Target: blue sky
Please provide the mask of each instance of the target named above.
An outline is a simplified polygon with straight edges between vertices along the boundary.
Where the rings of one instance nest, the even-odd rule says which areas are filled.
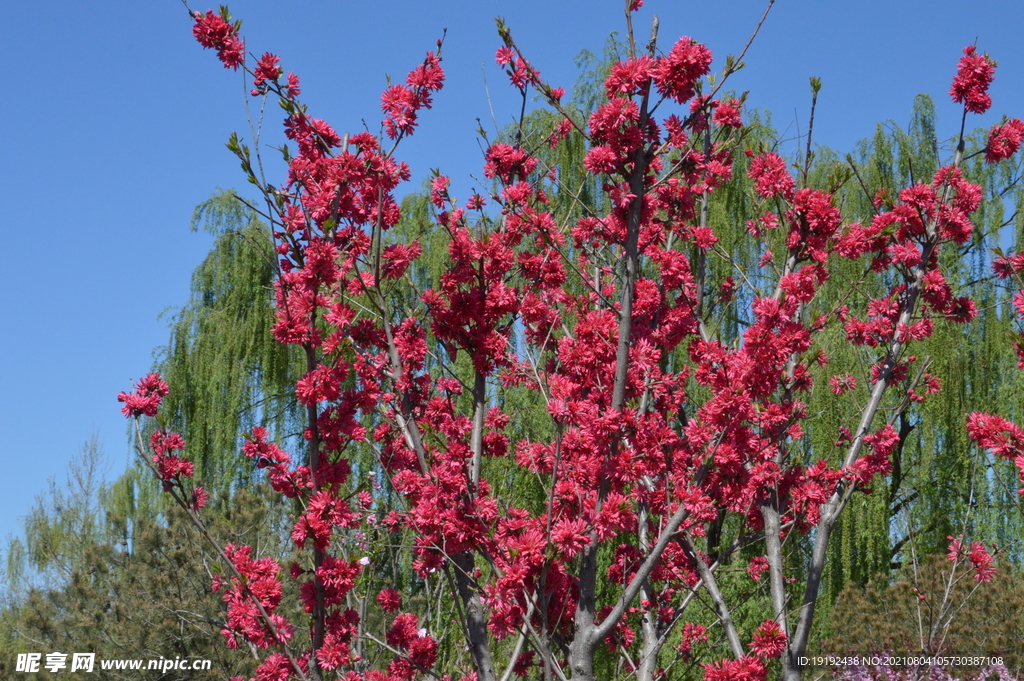
[[[232,130],[249,138],[241,79],[193,41],[185,8],[176,0],[7,3],[0,19],[0,64],[7,65],[7,92],[0,99],[0,227],[6,252],[0,276],[0,538],[14,531],[49,477],[63,478],[65,466],[90,436],[97,434],[107,454],[112,479],[131,457],[116,395],[151,368],[154,349],[167,341],[167,322],[158,316],[187,300],[190,274],[212,244],[208,236],[189,232],[190,211],[217,188],[242,187],[245,178],[223,144]],[[435,166],[450,176],[458,195],[480,174],[481,154],[475,133],[477,117],[492,131],[491,107],[500,126],[518,112],[516,98],[492,60],[498,44],[493,17],[503,15],[522,49],[551,84],[571,88],[577,76],[572,58],[585,48],[599,53],[609,32],[623,30],[622,3],[609,1],[421,2],[382,0],[370,2],[238,0],[230,5],[252,52],[273,51],[302,78],[303,101],[340,131],[376,130],[380,120],[379,99],[387,74],[402,79],[447,27],[444,55],[447,85],[397,154],[414,168],[413,189]],[[770,109],[776,127],[793,135],[806,128],[810,75],[824,80],[815,122],[815,141],[845,151],[886,118],[905,125],[916,93],[930,93],[938,103],[940,137],[955,134],[960,115],[947,94],[962,47],[973,42],[999,60],[990,115],[972,117],[968,125],[991,125],[1003,115],[1024,117],[1024,2],[976,2],[968,12],[962,2],[778,0],[731,87],[750,92],[748,105]],[[765,8],[761,0],[703,3],[650,0],[635,18],[639,38],[645,42],[653,13],[661,16],[660,45],[666,50],[682,34],[707,43],[719,64],[727,53],[739,53]],[[274,104],[265,124],[276,132],[281,117]]]

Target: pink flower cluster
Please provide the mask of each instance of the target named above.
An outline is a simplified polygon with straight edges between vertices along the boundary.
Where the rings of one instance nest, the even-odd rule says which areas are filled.
[[[267,83],[276,83],[283,73],[283,71],[279,64],[281,58],[267,51],[258,61],[254,74],[252,95],[257,96],[266,91]]]
[[[511,46],[505,45],[496,51],[495,60],[497,64],[506,68],[506,72],[512,84],[521,90],[525,90],[528,85],[540,85],[540,73]]]
[[[440,57],[433,52],[429,52],[422,64],[408,74],[405,85],[397,84],[390,87],[383,93],[381,107],[385,114],[384,126],[389,138],[395,139],[402,135],[411,135],[417,123],[417,112],[423,108],[431,109],[433,93],[443,88],[444,73],[440,66]]]
[[[163,399],[169,392],[168,385],[157,373],[150,373],[135,384],[135,391],[129,393],[121,391],[116,399],[125,404],[121,411],[127,418],[137,418],[141,416],[155,416]]]
[[[967,557],[975,570],[974,579],[979,582],[987,583],[995,576],[996,570],[992,556],[988,552],[985,546],[979,542],[972,542]],[[949,536],[950,541],[947,556],[951,562],[957,563],[964,559],[965,548],[962,537],[956,538]]]
[[[282,586],[278,576],[280,566],[270,558],[251,559],[252,547],[227,544],[224,549],[225,553],[243,579],[231,578],[222,599],[227,603],[227,627],[221,632],[230,648],[239,647],[239,635],[258,648],[266,648],[289,641],[293,634],[293,627],[285,618],[275,612],[282,598]],[[270,616],[270,622],[264,620],[260,608]],[[216,589],[222,588],[218,578],[214,584]]]
[[[1005,459],[1012,460],[1020,472],[1020,477],[1024,481],[1024,428],[1010,421],[996,415],[979,412],[974,412],[968,415],[966,425],[969,436],[981,447],[991,451],[998,456]],[[1024,487],[1017,491],[1024,495]]]
[[[182,437],[177,433],[158,430],[151,434],[150,445],[154,453],[152,459],[157,471],[158,477],[163,482],[165,491],[170,489],[172,480],[181,477],[191,478],[194,472],[194,464],[190,461],[175,454],[175,452],[184,450],[186,445]]]
[[[193,13],[194,23],[193,34],[203,47],[216,49],[218,57],[226,68],[237,69],[244,64],[245,56],[245,42],[239,37],[240,21],[232,24],[229,15],[215,14],[211,9],[204,14],[197,11]]]
[[[713,663],[709,663],[704,666],[703,681],[764,681],[767,677],[767,671],[763,660],[756,656],[747,656],[739,659],[724,659]]]
[[[1019,149],[1024,138],[1024,120],[1013,118],[1000,125],[993,127],[989,134],[985,158],[987,163],[993,163],[1010,158]]]
[[[687,37],[683,37],[677,41],[668,55],[659,59],[653,67],[651,75],[659,92],[680,103],[690,100],[696,92],[696,83],[709,72],[713,54],[707,47]]]
[[[963,103],[966,111],[974,113],[984,113],[991,107],[992,101],[987,91],[994,77],[995,63],[987,54],[978,54],[974,45],[964,47],[963,55],[959,61],[957,72],[950,90],[950,95],[954,102]]]

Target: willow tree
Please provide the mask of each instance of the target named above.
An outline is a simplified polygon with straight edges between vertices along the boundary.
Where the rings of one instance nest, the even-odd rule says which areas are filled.
[[[284,440],[302,435],[298,409],[294,397],[294,384],[302,369],[296,351],[273,341],[273,282],[278,270],[266,223],[233,191],[221,191],[197,206],[192,217],[192,231],[201,229],[217,237],[210,252],[193,273],[190,300],[173,315],[168,345],[160,350],[155,368],[176,388],[160,424],[188,434],[191,453],[201,474],[213,486],[252,482],[253,470],[241,455],[242,433],[257,425],[270,427]]]

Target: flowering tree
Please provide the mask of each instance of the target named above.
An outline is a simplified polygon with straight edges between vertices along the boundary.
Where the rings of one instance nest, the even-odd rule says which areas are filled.
[[[440,47],[382,96],[382,134],[341,135],[299,103],[300,82],[269,52],[247,66],[245,45],[226,11],[193,14],[195,37],[228,67],[252,74],[252,97],[276,97],[286,114],[288,176],[281,185],[266,181],[249,148],[233,136],[229,146],[263,196],[279,259],[275,338],[303,349],[307,372],[294,389],[306,412],[306,452],[297,462],[262,428],[253,428],[243,451],[299,509],[291,537],[305,556],[288,569],[308,617],[308,636],[278,610],[287,587],[279,563],[244,546],[219,546],[223,571],[214,578],[228,606],[227,644],[265,651],[256,678],[388,681],[421,677],[491,681],[530,674],[592,681],[610,666],[643,680],[662,678],[719,630],[728,653],[704,666],[704,679],[764,678],[775,665],[788,680],[801,677],[833,528],[851,498],[891,471],[898,417],[940,387],[910,350],[940,323],[967,323],[976,315],[974,301],[953,291],[942,274],[940,251],[970,240],[981,191],[963,176],[963,125],[954,159],[927,181],[878,193],[871,221],[849,222],[827,191],[809,185],[806,162],[797,182],[777,152],[747,147],[740,99],[718,94],[744,58],[730,59],[713,80],[711,51],[688,37],[659,52],[656,20],[646,47],[637,47],[630,18],[641,2],[627,1],[629,58],[612,66],[604,84],[607,100],[586,120],[561,102],[565,91],[544,81],[500,21],[497,60],[524,98],[535,89],[559,117],[548,144],[580,136],[588,145],[584,165],[609,199],[606,211],[577,199],[577,218],[557,220],[549,199],[568,190],[522,134],[487,145],[484,170],[494,189],[456,206],[440,173],[431,182],[437,227],[449,237],[448,265],[437,286],[417,291],[409,270],[423,252],[419,242],[389,239],[401,213],[393,192],[411,173],[393,154],[444,84]],[[732,177],[737,158],[745,163],[753,188],[747,235],[760,260],[748,268],[725,247],[710,212],[713,193]],[[201,530],[205,492],[188,481],[194,472],[180,435],[157,429],[149,440],[151,466]],[[849,399],[849,418],[831,451],[807,451],[803,439],[815,379]],[[388,536],[412,538],[408,559],[420,598],[403,598],[389,576],[352,552]],[[969,46],[961,59],[950,95],[969,113],[987,111],[995,62]],[[1024,432],[997,417],[972,414],[967,425],[982,445],[1024,463]],[[837,331],[875,357],[866,378],[830,373],[823,338]],[[743,579],[768,585],[755,622],[722,581],[733,555],[753,555]],[[168,385],[152,374],[119,398],[128,417],[155,416]],[[984,154],[994,164],[1019,149],[1024,124],[1015,118],[993,129]],[[504,398],[526,389],[540,405],[544,426],[512,437],[519,413]],[[821,292],[843,263],[855,263],[843,299],[824,303]],[[882,275],[888,286],[881,296],[857,296],[867,278]],[[1020,255],[999,260],[999,273],[1019,277],[1024,269]],[[352,456],[370,451],[375,468],[353,475]],[[988,575],[992,565],[980,544],[971,548],[971,561]],[[715,633],[694,613],[702,600],[715,612]],[[510,476],[528,486],[529,494],[504,494]],[[716,324],[727,316],[742,323],[732,338]],[[709,539],[725,525],[735,531],[731,545]],[[810,548],[805,561],[793,549],[801,542]]]

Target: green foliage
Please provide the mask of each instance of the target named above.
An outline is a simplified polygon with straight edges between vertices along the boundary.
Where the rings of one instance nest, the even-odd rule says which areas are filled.
[[[56,479],[50,478],[47,492],[37,496],[34,505],[24,521],[25,541],[17,540],[17,547],[8,554],[8,582],[16,588],[30,582],[46,585],[59,584],[68,578],[74,567],[74,562],[89,546],[103,538],[104,528],[100,492],[104,474],[105,460],[98,440],[94,436],[83,445],[80,455],[69,464],[64,485],[58,485]]]

